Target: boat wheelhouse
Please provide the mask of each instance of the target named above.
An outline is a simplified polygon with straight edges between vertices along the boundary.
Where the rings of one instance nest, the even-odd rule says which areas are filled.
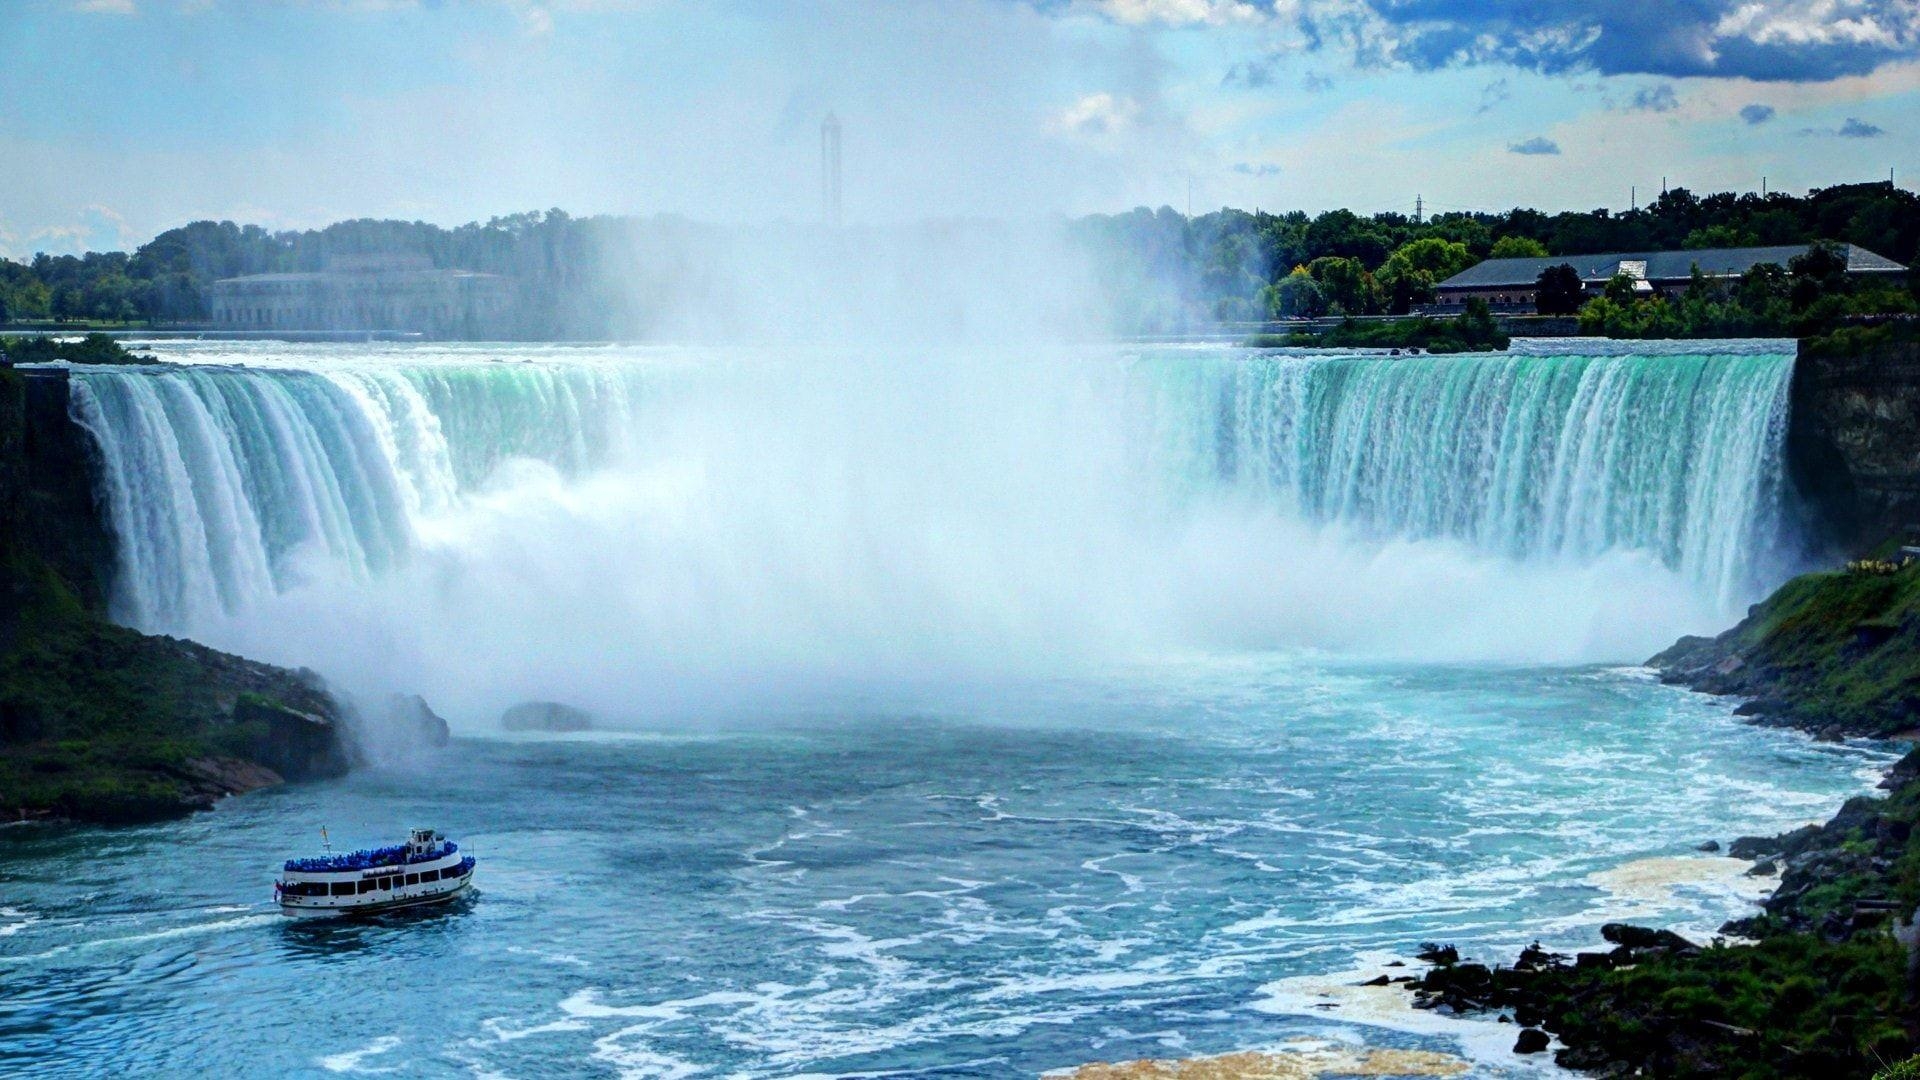
[[[476,861],[471,855],[461,855],[458,845],[431,829],[413,829],[406,843],[388,847],[286,861],[274,891],[284,915],[368,914],[450,901],[470,887]]]

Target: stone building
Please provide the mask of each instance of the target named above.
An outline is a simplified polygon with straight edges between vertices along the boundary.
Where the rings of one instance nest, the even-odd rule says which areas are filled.
[[[1709,280],[1736,279],[1756,266],[1771,263],[1785,268],[1793,258],[1805,254],[1811,245],[1780,246],[1494,259],[1485,260],[1436,285],[1434,311],[1456,310],[1470,298],[1482,299],[1496,310],[1533,312],[1538,278],[1547,267],[1570,264],[1580,276],[1588,295],[1599,295],[1614,276],[1621,273],[1634,280],[1636,293],[1670,295],[1687,289],[1696,265]],[[1908,270],[1896,262],[1855,245],[1837,245],[1845,253],[1849,275],[1901,280]]]
[[[208,303],[212,322],[226,330],[410,333],[437,338],[479,338],[503,336],[511,330],[514,311],[512,284],[500,275],[436,268],[423,256],[336,256],[320,272],[259,274],[218,280],[210,286]]]

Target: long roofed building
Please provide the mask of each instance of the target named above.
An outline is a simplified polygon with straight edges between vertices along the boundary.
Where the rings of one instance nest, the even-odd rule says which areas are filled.
[[[1806,254],[1812,245],[1795,245],[1668,251],[1628,252],[1484,260],[1436,285],[1436,309],[1462,306],[1469,298],[1480,298],[1496,309],[1534,309],[1538,277],[1548,268],[1564,264],[1574,267],[1590,295],[1598,295],[1617,274],[1634,279],[1636,291],[1649,295],[1674,293],[1687,289],[1696,266],[1705,277],[1716,280],[1736,279],[1755,267],[1771,263],[1785,268],[1793,258]],[[1856,245],[1836,245],[1846,256],[1848,274],[1897,280],[1907,275],[1907,267]]]
[[[224,329],[261,332],[294,331],[415,333],[431,337],[495,337],[510,329],[514,300],[510,281],[498,275],[434,267],[423,255],[335,256],[323,271],[261,274],[217,280],[209,288],[209,309],[214,323]]]

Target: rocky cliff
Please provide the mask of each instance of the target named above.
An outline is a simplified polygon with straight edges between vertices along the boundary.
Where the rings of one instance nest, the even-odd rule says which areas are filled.
[[[311,673],[287,671],[176,639],[146,635],[110,623],[103,614],[111,584],[112,546],[94,504],[88,442],[67,418],[65,375],[0,369],[0,815],[111,821],[145,820],[188,812],[225,795],[282,781],[340,775],[349,766],[344,709]]]
[[[1891,537],[1905,538],[1920,522],[1920,329],[1910,324],[1852,328],[1801,342],[1791,389],[1791,419],[1787,442],[1788,472],[1812,515],[1817,536],[1846,552],[1860,553]]]
[[[1920,562],[1908,566],[1866,561],[1843,570],[1805,574],[1788,582],[1763,602],[1754,606],[1739,624],[1715,638],[1685,637],[1648,661],[1665,680],[1708,693],[1746,697],[1739,711],[1760,721],[1795,726],[1833,739],[1848,736],[1890,737],[1920,726]]]

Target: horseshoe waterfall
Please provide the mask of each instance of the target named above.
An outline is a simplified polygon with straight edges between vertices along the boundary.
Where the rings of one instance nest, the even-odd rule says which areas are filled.
[[[133,626],[247,645],[293,662],[309,658],[294,624],[327,625],[310,606],[375,620],[487,619],[486,611],[435,612],[431,577],[536,567],[537,586],[595,611],[640,654],[701,668],[705,649],[800,672],[834,663],[766,627],[805,608],[816,625],[890,627],[879,653],[911,639],[898,658],[942,659],[951,640],[1095,639],[1124,627],[1128,644],[1186,645],[1218,634],[1222,593],[1260,593],[1256,611],[1237,610],[1230,637],[1268,626],[1285,642],[1321,646],[1303,607],[1365,611],[1436,603],[1431,575],[1458,586],[1461,567],[1495,567],[1544,591],[1584,589],[1574,607],[1661,582],[1645,605],[1711,614],[1735,611],[1767,587],[1790,554],[1781,461],[1791,356],[1776,345],[1740,343],[1638,352],[1567,344],[1504,355],[1388,357],[1153,349],[1013,365],[957,358],[908,361],[598,349],[409,351],[395,346],[344,358],[325,348],[281,346],[275,355],[211,350],[177,366],[77,371],[71,411],[101,452],[101,497],[118,550],[116,611]],[[1406,598],[1348,594],[1322,579],[1390,576]],[[683,613],[699,591],[722,602],[696,626]],[[1533,628],[1514,624],[1500,653],[1525,655]],[[753,602],[728,605],[749,581]]]

